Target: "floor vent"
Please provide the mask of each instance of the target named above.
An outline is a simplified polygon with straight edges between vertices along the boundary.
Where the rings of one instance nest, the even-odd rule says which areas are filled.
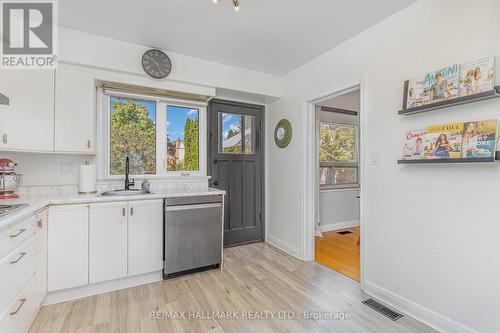
[[[337,232],[337,234],[344,235],[353,233],[350,231],[339,231],[341,232]]]
[[[376,311],[394,321],[395,321],[399,319],[404,316],[403,315],[385,306],[379,302],[370,298],[361,302]]]

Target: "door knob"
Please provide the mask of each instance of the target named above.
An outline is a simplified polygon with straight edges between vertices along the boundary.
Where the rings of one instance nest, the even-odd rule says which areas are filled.
[[[218,162],[218,160],[214,159],[213,162],[213,164],[217,164]]]

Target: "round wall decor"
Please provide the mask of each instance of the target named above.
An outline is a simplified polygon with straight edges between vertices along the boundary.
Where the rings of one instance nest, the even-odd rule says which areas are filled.
[[[274,133],[274,137],[276,145],[280,148],[286,148],[289,144],[292,138],[292,127],[290,122],[286,119],[281,119],[276,126]]]

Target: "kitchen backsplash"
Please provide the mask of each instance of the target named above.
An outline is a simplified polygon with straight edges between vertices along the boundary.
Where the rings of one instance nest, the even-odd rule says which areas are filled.
[[[196,190],[205,191],[208,187],[208,183],[207,179],[202,179],[198,177],[192,180],[185,179],[187,180],[154,180],[148,179],[151,185],[151,192],[176,191]],[[48,185],[46,186],[20,186],[17,192],[22,196],[50,195],[53,194],[73,194],[78,192],[78,185]],[[104,182],[97,182],[97,189],[99,192],[123,188],[123,181],[106,181]],[[140,188],[140,185],[143,179],[137,179],[135,188]]]

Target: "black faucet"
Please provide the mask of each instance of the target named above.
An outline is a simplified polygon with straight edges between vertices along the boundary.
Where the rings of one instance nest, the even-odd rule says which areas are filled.
[[[130,186],[134,186],[135,185],[135,181],[132,179],[130,182],[129,179],[129,158],[127,155],[125,163],[125,190],[130,190]]]

